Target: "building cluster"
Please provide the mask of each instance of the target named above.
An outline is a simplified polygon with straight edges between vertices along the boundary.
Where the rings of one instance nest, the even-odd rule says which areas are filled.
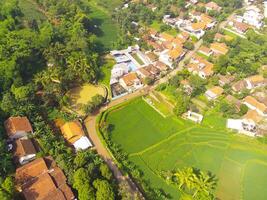
[[[255,30],[257,30],[263,28],[265,24],[264,23],[264,18],[266,17],[261,9],[255,5],[251,5],[247,7],[242,15],[235,15],[234,17],[229,23],[231,29],[239,34],[244,34],[251,28]],[[267,10],[267,1],[264,5],[265,10]]]
[[[159,78],[161,74],[165,74],[170,68],[164,63],[159,60],[159,56],[152,51],[142,52],[139,47],[140,46],[135,45],[123,50],[119,50],[111,51],[111,54],[116,61],[116,63],[111,70],[111,74],[110,85],[112,93],[112,97],[115,98],[135,91],[143,87],[146,81],[153,81]]]
[[[213,28],[217,23],[216,19],[208,15],[208,12],[212,10],[220,13],[221,7],[214,3],[215,2],[210,2],[206,4],[200,3],[194,3],[197,1],[191,1],[191,4],[195,6],[203,7],[206,9],[206,13],[202,13],[195,10],[191,10],[189,13],[189,17],[180,16],[176,17],[171,17],[171,15],[165,15],[163,19],[163,22],[168,25],[174,28],[178,28],[178,29],[188,33],[189,34],[199,39],[204,35],[206,31]]]
[[[38,143],[34,139],[30,139],[33,132],[32,126],[30,122],[27,117],[9,117],[4,123],[4,125],[8,138],[9,145],[8,146],[10,151],[12,151],[15,164],[18,166],[16,170],[15,179],[16,188],[20,191],[24,199],[29,200],[48,200],[52,199],[63,200],[71,200],[76,199],[71,189],[67,184],[66,178],[64,174],[60,168],[56,165],[54,160],[51,157],[37,158],[37,153],[39,149]]]
[[[37,158],[37,154],[40,149],[37,141],[32,137],[34,133],[32,126],[28,118],[24,116],[24,117],[17,116],[8,118],[4,123],[4,125],[8,138],[8,148],[12,153],[14,162],[17,167],[15,177],[16,188],[20,191],[24,199],[29,200],[49,200],[53,199],[62,200],[69,200],[76,199],[71,189],[67,184],[67,179],[62,171],[51,157],[47,157]],[[61,131],[63,136],[70,146],[74,148],[77,151],[82,149],[86,149],[92,146],[92,145],[88,138],[86,137],[81,124],[77,121],[68,122],[64,123],[57,119],[56,125]]]
[[[248,90],[250,94],[240,101],[232,97],[231,100],[238,108],[242,103],[248,107],[249,111],[244,115],[242,119],[228,119],[227,126],[228,128],[236,130],[241,133],[243,133],[252,136],[261,136],[267,133],[267,95],[264,89],[267,85],[267,79],[260,75],[256,75],[247,78],[243,80],[238,81],[232,84],[232,90],[236,93],[240,93],[241,91]]]

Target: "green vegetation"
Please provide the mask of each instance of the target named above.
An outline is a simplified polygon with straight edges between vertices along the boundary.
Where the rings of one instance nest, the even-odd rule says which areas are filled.
[[[110,1],[110,0],[106,1],[96,0],[90,0],[89,3],[91,11],[89,15],[89,17],[93,19],[92,22],[95,26],[96,25],[94,33],[97,35],[97,39],[103,47],[105,49],[111,49],[117,41],[119,33],[119,28],[115,21],[112,20],[112,13],[117,6],[121,4],[121,0]],[[98,48],[100,48],[99,45]]]
[[[101,60],[99,54],[104,53],[98,42],[99,34],[95,35],[94,23],[94,7],[86,1],[52,0],[37,1],[33,0],[1,0],[0,5],[0,77],[0,153],[0,199],[15,199],[17,191],[13,188],[14,168],[11,155],[7,150],[6,135],[3,126],[4,121],[11,116],[27,116],[32,124],[35,134],[31,136],[39,143],[41,152],[37,153],[43,156],[51,155],[59,167],[64,171],[69,185],[81,200],[98,199],[120,199],[121,197],[118,191],[118,186],[111,177],[109,169],[101,158],[91,149],[77,153],[67,145],[60,132],[56,127],[55,120],[59,119],[65,122],[78,119],[77,115],[66,112],[69,100],[67,92],[82,85],[97,83],[101,76]],[[96,109],[105,99],[91,88],[85,95],[82,91],[74,92],[77,96],[72,99],[81,103],[87,103],[89,96],[92,105]],[[116,29],[111,24],[108,33]]]
[[[141,65],[145,64],[144,63],[141,59],[137,54],[131,54],[136,61]]]
[[[218,183],[215,196],[221,199],[243,199],[247,200],[252,199],[265,199],[267,193],[263,183],[266,179],[267,171],[267,146],[260,143],[256,140],[228,132],[225,128],[226,121],[215,113],[211,112],[204,117],[203,125],[197,125],[179,118],[173,117],[164,118],[140,98],[131,102],[126,106],[110,112],[106,117],[106,121],[112,128],[110,134],[111,140],[121,148],[128,155],[128,159],[136,165],[144,174],[144,179],[150,182],[152,187],[162,189],[167,195],[169,199],[175,199],[184,194],[179,191],[178,186],[171,184],[164,178],[162,178],[162,172],[170,171],[187,167],[192,167],[204,171],[208,171],[217,176]]]

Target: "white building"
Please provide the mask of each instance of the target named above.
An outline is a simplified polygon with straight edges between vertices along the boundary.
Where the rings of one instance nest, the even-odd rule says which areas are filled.
[[[129,72],[129,68],[127,64],[123,63],[119,64],[114,65],[111,71],[111,77],[114,78],[118,78]]]
[[[244,22],[257,28],[258,29],[259,29],[264,25],[263,22],[264,17],[261,13],[260,9],[255,6],[251,6],[247,8],[243,16],[243,18]]]
[[[184,114],[184,117],[188,119],[197,123],[201,123],[203,119],[203,115],[190,111],[188,111],[188,112]]]
[[[254,137],[257,135],[257,127],[255,123],[251,120],[241,119],[228,119],[227,122],[227,128],[238,131],[238,132],[249,136]]]

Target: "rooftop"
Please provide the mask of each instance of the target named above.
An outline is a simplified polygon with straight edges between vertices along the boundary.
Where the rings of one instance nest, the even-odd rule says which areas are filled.
[[[27,117],[11,117],[7,119],[4,124],[6,131],[9,137],[13,135],[17,133],[15,132],[23,131],[28,133],[29,132],[33,132],[32,127]]]

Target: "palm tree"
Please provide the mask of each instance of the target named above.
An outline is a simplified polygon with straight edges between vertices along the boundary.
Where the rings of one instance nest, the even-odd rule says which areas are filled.
[[[193,197],[195,197],[200,193],[201,197],[203,194],[203,196],[210,197],[210,194],[211,196],[213,190],[214,190],[216,185],[216,181],[208,174],[203,172],[200,172],[200,173],[196,180],[195,187],[195,191],[193,195]]]

